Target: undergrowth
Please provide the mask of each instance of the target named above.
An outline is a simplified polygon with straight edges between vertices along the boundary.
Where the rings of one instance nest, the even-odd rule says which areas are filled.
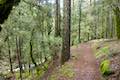
[[[64,65],[56,72],[49,77],[50,80],[58,80],[59,77],[64,77],[68,79],[69,79],[73,78],[75,74],[73,70],[71,65],[67,64]]]
[[[95,55],[97,59],[98,58],[99,59],[100,58],[101,59],[100,66],[100,70],[103,76],[107,76],[111,73],[110,66],[109,54],[111,54],[109,48],[109,46],[107,45],[103,47],[102,47],[99,49],[98,50]]]

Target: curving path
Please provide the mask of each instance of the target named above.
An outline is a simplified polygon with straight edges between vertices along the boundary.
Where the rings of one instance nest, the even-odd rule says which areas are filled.
[[[72,80],[101,80],[100,72],[97,64],[96,59],[94,55],[90,44],[88,43],[84,43],[86,44],[82,44],[76,47],[72,47],[71,50],[72,55],[73,55],[77,56],[75,60],[73,60],[73,62],[74,70],[76,74],[74,79]]]

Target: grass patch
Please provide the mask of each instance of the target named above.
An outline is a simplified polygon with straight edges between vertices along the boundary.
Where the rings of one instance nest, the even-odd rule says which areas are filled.
[[[63,65],[61,69],[59,70],[62,75],[69,78],[73,78],[74,76],[74,72],[71,66],[69,65]]]
[[[56,70],[56,72],[52,74],[49,78],[49,80],[58,80],[59,77],[64,77],[68,79],[69,79],[73,78],[75,74],[73,70],[71,65],[67,64],[63,65],[59,70]]]

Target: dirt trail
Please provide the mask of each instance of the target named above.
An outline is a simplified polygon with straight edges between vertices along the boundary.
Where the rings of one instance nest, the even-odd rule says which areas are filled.
[[[77,56],[76,59],[72,60],[73,66],[74,66],[74,70],[76,74],[74,79],[72,80],[101,80],[101,78],[98,66],[94,55],[90,44],[86,43],[87,44],[82,44],[76,47],[72,47],[71,49],[71,53],[74,57],[74,55]]]
[[[66,61],[66,65],[68,65],[72,66],[72,71],[74,71],[74,75],[75,74],[73,78],[69,78],[64,76],[60,76],[59,73],[60,72],[55,72],[59,70],[52,71],[55,73],[53,74],[57,74],[57,79],[51,79],[54,80],[102,80],[101,77],[100,71],[99,70],[98,65],[96,61],[96,59],[94,55],[93,51],[91,47],[91,44],[90,43],[86,43],[84,44],[79,44],[81,45],[71,47],[71,58],[67,63]],[[43,77],[45,78],[40,80],[49,80],[48,77]]]

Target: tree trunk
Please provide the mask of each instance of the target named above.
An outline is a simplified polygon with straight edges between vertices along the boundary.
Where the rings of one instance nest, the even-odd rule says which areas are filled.
[[[20,73],[20,79],[23,80],[22,77],[22,67],[21,60],[21,56],[19,44],[18,40],[19,40],[16,35],[16,43],[17,55],[19,65]]]
[[[70,36],[71,32],[70,34],[71,30],[71,0],[64,0],[64,24],[63,37],[63,42],[62,49],[61,60],[61,64],[63,64],[70,59]]]
[[[96,19],[96,0],[94,0],[94,10],[95,8],[94,14],[95,12],[94,19],[94,39],[97,39],[97,26],[96,22],[97,24]]]
[[[7,40],[8,46],[8,50],[9,56],[10,66],[10,70],[12,74],[13,72],[12,62],[11,53],[9,41],[9,36],[8,38],[8,42]]]
[[[36,68],[37,66],[37,64],[34,59],[33,54],[33,48],[32,41],[34,29],[33,29],[31,33],[31,39],[29,45],[30,43],[30,57],[32,62],[35,66]]]
[[[115,7],[114,12],[116,16],[116,28],[117,34],[117,38],[120,39],[120,11],[119,7]]]
[[[109,30],[110,32],[109,27],[110,26],[109,19],[109,11],[107,11],[106,20],[106,37],[108,40],[109,37],[109,32],[110,34]]]
[[[61,36],[61,32],[60,23],[60,0],[56,0],[56,10],[55,23],[55,37]]]
[[[80,44],[81,40],[80,37],[81,33],[81,12],[82,8],[81,10],[82,2],[82,0],[79,0],[79,27],[78,31],[79,29],[78,40]]]
[[[104,6],[104,1],[102,1],[102,8],[101,13],[101,17],[102,29],[101,38],[104,38],[104,13],[103,15],[104,11],[104,8],[103,10]]]
[[[113,38],[113,26],[112,17],[112,13],[110,8],[109,13],[109,17],[110,29],[110,38]]]

